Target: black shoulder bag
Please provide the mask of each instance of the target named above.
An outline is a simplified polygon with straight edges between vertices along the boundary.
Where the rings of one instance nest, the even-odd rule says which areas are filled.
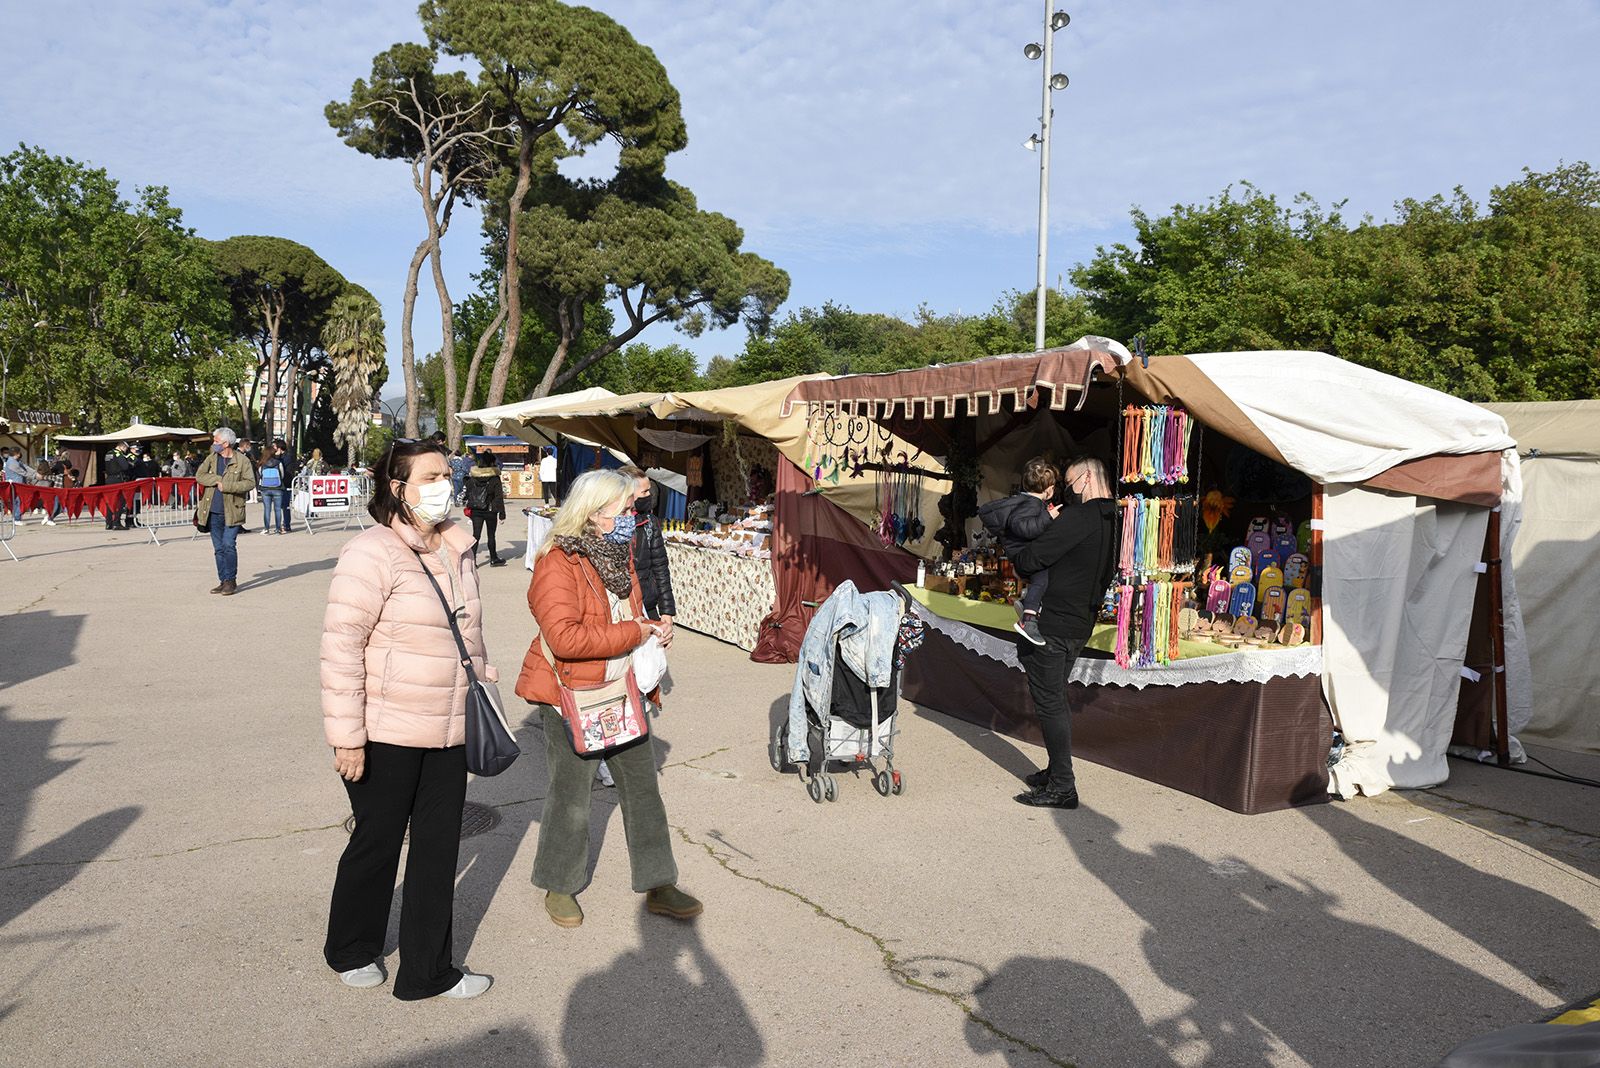
[[[470,655],[458,626],[456,612],[419,552],[413,549],[425,576],[433,587],[443,606],[468,679],[468,690],[466,700],[466,765],[471,773],[481,776],[494,776],[508,768],[520,754],[520,749],[507,724],[498,690],[493,684],[479,679],[471,664]]]

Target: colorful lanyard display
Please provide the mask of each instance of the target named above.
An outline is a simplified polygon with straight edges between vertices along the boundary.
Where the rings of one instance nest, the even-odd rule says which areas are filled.
[[[1188,459],[1193,424],[1185,410],[1165,405],[1138,407],[1130,405],[1124,409],[1121,482],[1171,485],[1189,483]]]
[[[1117,640],[1115,654],[1117,664],[1123,668],[1145,668],[1168,664],[1180,657],[1179,638],[1180,615],[1191,583],[1186,581],[1161,581],[1146,583],[1138,587],[1127,584],[1119,585],[1117,596]]]
[[[1192,570],[1195,562],[1195,537],[1198,503],[1193,497],[1155,498],[1135,495],[1119,501],[1122,529],[1118,572],[1129,578]]]

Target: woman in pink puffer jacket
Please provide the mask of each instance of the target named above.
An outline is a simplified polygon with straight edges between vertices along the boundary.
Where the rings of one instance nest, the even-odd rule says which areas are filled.
[[[353,833],[338,865],[324,956],[347,986],[378,986],[385,980],[380,964],[399,858],[409,824],[410,834],[394,996],[404,1000],[474,997],[488,989],[491,979],[455,968],[451,935],[454,889],[467,773],[464,746],[467,679],[441,595],[451,603],[476,673],[493,682],[496,672],[485,663],[481,606],[472,538],[449,519],[453,488],[443,448],[426,441],[394,444],[376,467],[370,511],[378,525],[350,540],[342,550],[331,582],[321,645],[321,684],[325,732],[356,817]]]

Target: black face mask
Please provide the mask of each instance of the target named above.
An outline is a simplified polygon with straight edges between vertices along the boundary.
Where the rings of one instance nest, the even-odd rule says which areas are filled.
[[[645,496],[640,498],[635,502],[634,509],[637,514],[644,515],[654,515],[656,510],[658,494],[655,490]]]

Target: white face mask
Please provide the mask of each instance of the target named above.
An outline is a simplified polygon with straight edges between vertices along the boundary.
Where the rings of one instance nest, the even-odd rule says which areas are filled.
[[[419,500],[410,506],[414,514],[425,523],[438,524],[450,516],[453,502],[453,490],[450,481],[440,481],[417,487]]]

